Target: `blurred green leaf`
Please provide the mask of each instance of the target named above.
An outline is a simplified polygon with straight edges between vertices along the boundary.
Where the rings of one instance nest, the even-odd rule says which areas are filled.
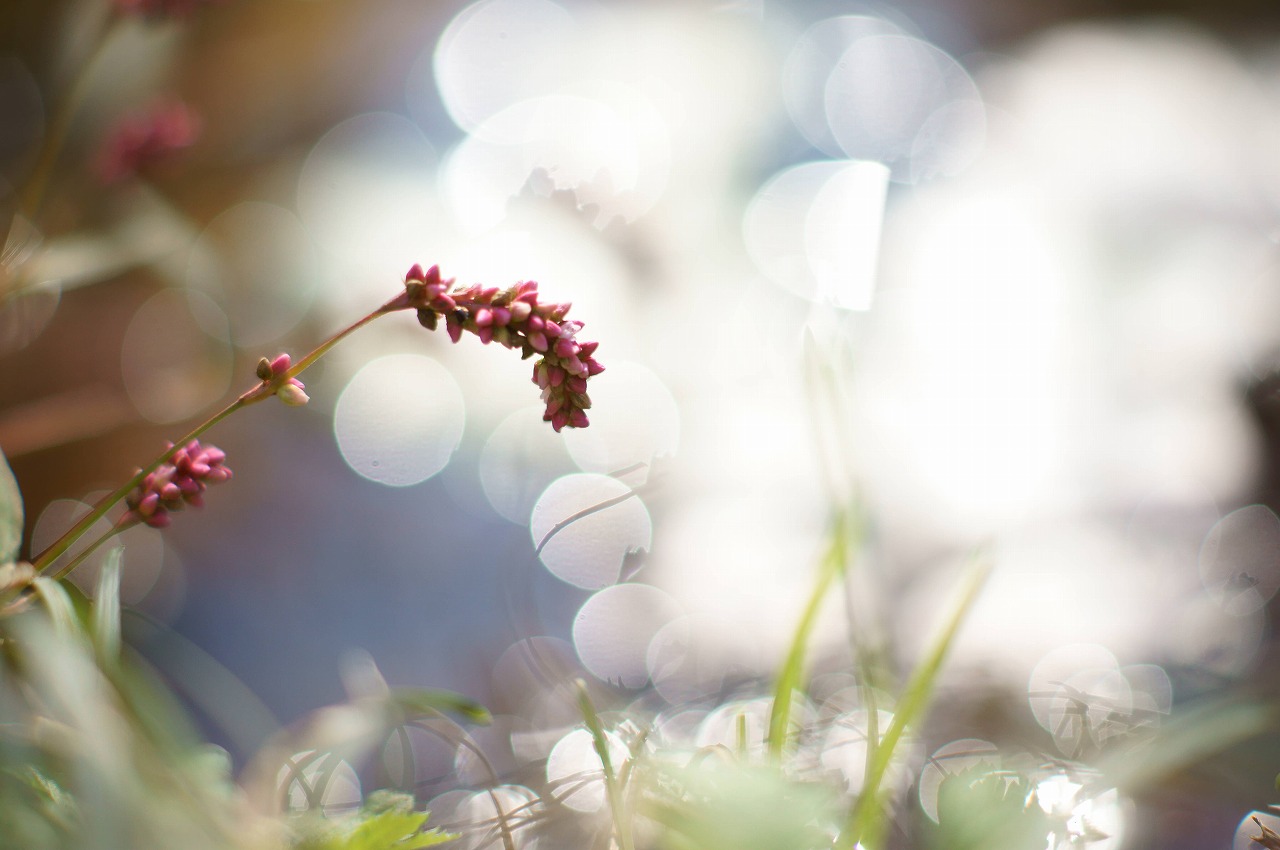
[[[443,690],[410,688],[397,688],[392,690],[389,700],[390,704],[410,718],[426,715],[431,716],[444,712],[458,713],[474,723],[487,724],[491,721],[491,715],[483,705],[458,693]]]
[[[24,520],[23,505],[17,482],[4,455],[0,452],[0,563],[12,562],[17,559],[21,544]]]
[[[308,815],[298,819],[302,834],[294,845],[295,850],[415,850],[444,843],[456,839],[456,835],[435,830],[423,830],[430,814],[424,812],[415,812],[412,807],[413,799],[408,795],[375,791],[357,815],[350,819],[335,821]]]
[[[1235,745],[1275,729],[1278,718],[1275,706],[1229,699],[1210,701],[1179,711],[1149,739],[1115,751],[1096,766],[1118,789],[1131,792],[1191,766]]]
[[[659,845],[684,850],[809,850],[829,848],[842,810],[833,789],[826,786],[792,781],[774,767],[754,767],[705,761],[698,767],[664,769],[650,778],[650,790],[642,802],[642,812],[666,828]]]
[[[32,581],[36,594],[44,604],[49,614],[56,633],[64,637],[80,637],[82,633],[74,604],[67,590],[62,583],[44,576],[38,576]]]
[[[1006,850],[1040,850],[1045,846],[1050,830],[1048,818],[1034,799],[1034,784],[1026,777],[997,770],[990,764],[984,762],[945,778],[939,787],[938,800],[939,835],[934,844],[946,850],[986,850],[991,847]]]
[[[122,547],[117,546],[110,551],[98,576],[97,589],[91,616],[93,634],[103,658],[114,662],[119,658],[121,642],[120,601],[120,584],[122,553]]]

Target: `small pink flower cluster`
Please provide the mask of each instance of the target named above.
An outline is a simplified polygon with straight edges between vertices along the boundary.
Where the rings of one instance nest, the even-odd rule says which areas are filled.
[[[202,494],[209,484],[225,481],[232,477],[232,471],[224,465],[225,453],[213,446],[202,446],[198,440],[193,440],[186,445],[173,451],[169,456],[169,460],[147,475],[126,499],[129,510],[121,519],[121,523],[143,522],[158,529],[170,525],[169,512],[182,509],[187,504],[199,507],[203,504]]]
[[[270,362],[265,358],[261,358],[257,366],[256,375],[263,381],[264,385],[275,385],[274,393],[285,404],[291,406],[303,406],[309,402],[309,396],[304,392],[305,386],[298,378],[283,378],[291,366],[291,357],[283,352]]]
[[[507,348],[520,350],[524,358],[542,355],[533,370],[533,380],[541,389],[546,408],[543,418],[558,432],[565,427],[586,427],[590,424],[586,412],[592,404],[587,393],[587,379],[605,370],[594,357],[598,342],[579,343],[575,338],[583,323],[565,318],[571,307],[569,303],[539,303],[536,281],[525,281],[506,289],[473,287],[451,290],[454,281],[442,279],[437,265],[425,271],[415,263],[406,276],[406,293],[389,306],[416,309],[420,324],[433,331],[437,326],[439,317],[443,316],[450,339],[457,343],[464,330],[477,335],[484,344],[495,341]]]
[[[106,184],[118,182],[194,143],[199,131],[199,118],[193,110],[178,102],[171,102],[157,106],[144,113],[127,116],[118,123],[104,144],[97,163],[97,171],[100,178]]]
[[[139,15],[154,19],[169,17],[177,18],[190,16],[201,6],[214,0],[115,0],[115,7],[120,13],[128,15]]]

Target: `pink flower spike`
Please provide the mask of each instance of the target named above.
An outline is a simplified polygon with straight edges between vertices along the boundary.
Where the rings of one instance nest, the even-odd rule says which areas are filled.
[[[127,116],[119,121],[103,144],[97,160],[97,173],[103,183],[112,184],[132,176],[158,162],[171,157],[176,152],[193,144],[199,132],[199,120],[195,112],[177,101],[152,106],[145,112]]]
[[[588,427],[589,420],[584,410],[578,409],[574,409],[569,418],[569,422],[573,427],[580,428]]]
[[[551,420],[553,429],[557,432],[561,431],[569,422],[569,415],[562,409],[555,412],[552,416]]]
[[[477,310],[474,317],[476,326],[479,328],[487,327],[493,323],[493,312],[488,308],[481,307]]]
[[[492,311],[492,316],[493,324],[499,326],[505,326],[509,324],[511,320],[511,311],[502,307],[494,307]]]
[[[597,341],[579,343],[579,356],[583,357],[587,357],[594,354],[599,345]]]
[[[558,366],[551,366],[547,368],[551,387],[558,387],[564,383],[566,377],[566,373],[564,369]]]
[[[271,372],[273,376],[278,376],[287,372],[291,365],[291,357],[286,353],[280,353],[270,364]]]
[[[529,342],[536,351],[545,352],[548,350],[548,342],[546,336],[540,332],[535,332],[528,335]]]
[[[575,355],[580,349],[572,340],[566,337],[560,337],[556,342],[553,348],[554,353],[561,357],[567,357]]]
[[[410,281],[425,282],[425,273],[423,267],[419,264],[415,262],[410,268],[405,277],[406,282]]]

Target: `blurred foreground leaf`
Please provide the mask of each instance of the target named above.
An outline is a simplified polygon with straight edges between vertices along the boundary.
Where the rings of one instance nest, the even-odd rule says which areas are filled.
[[[304,816],[299,821],[301,835],[294,845],[295,850],[415,850],[440,844],[453,840],[458,836],[436,830],[422,831],[429,817],[429,813],[412,811],[412,796],[375,791],[358,814],[348,819],[335,821],[313,816]]]
[[[413,688],[397,688],[392,690],[389,699],[390,705],[411,719],[425,715],[434,715],[447,712],[457,713],[476,723],[485,724],[490,722],[491,716],[487,709],[479,703],[458,693],[444,690]]]
[[[11,562],[17,559],[21,543],[24,518],[22,499],[16,480],[4,455],[0,452],[0,564]]]
[[[939,788],[938,807],[939,832],[934,845],[947,850],[985,850],[990,847],[1005,850],[1042,850],[1051,828],[1048,819],[1034,797],[1034,783],[1026,777],[997,770],[989,763],[981,763],[944,779]]]
[[[666,828],[659,846],[689,850],[810,850],[829,847],[842,811],[833,788],[791,780],[775,768],[729,765],[707,761],[698,767],[661,769],[654,778],[653,789],[642,803],[642,812]]]
[[[1164,779],[1226,749],[1274,729],[1279,718],[1274,706],[1228,699],[1207,702],[1177,713],[1150,738],[1115,752],[1101,762],[1097,767],[1118,789],[1131,791]]]

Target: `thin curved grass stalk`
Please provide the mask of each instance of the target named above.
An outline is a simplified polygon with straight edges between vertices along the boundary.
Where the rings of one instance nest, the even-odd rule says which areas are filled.
[[[778,675],[769,722],[768,749],[772,759],[780,760],[785,752],[791,720],[791,711],[794,695],[799,689],[804,672],[809,641],[823,603],[832,588],[846,572],[850,558],[860,536],[859,523],[852,507],[837,513],[827,549],[820,564],[817,580],[796,628],[786,659]]]
[[[852,850],[869,835],[881,833],[882,809],[880,805],[881,784],[906,728],[919,720],[926,710],[944,660],[992,569],[992,561],[983,551],[973,556],[963,578],[959,594],[939,633],[923,659],[915,668],[896,707],[894,715],[870,762],[862,790],[834,847],[838,850]]]
[[[614,830],[621,850],[633,850],[633,843],[626,810],[626,803],[613,768],[607,739],[598,714],[591,700],[584,681],[578,678],[575,683],[577,688],[579,705],[586,725],[592,737],[594,746],[601,760],[607,795],[614,823]]]

